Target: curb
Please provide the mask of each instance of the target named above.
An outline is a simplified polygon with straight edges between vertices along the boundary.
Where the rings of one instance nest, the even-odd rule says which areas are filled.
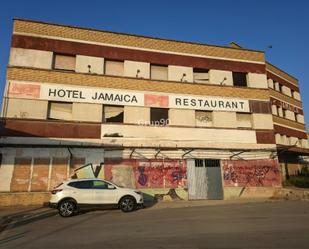
[[[53,216],[57,214],[57,210],[53,209],[39,208],[37,209],[31,210],[14,214],[5,216],[1,218],[0,219],[0,233],[7,229],[11,229],[11,228],[23,225]]]

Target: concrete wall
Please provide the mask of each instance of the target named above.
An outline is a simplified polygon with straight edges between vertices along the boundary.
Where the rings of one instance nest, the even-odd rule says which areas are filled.
[[[169,112],[169,124],[172,125],[178,125],[191,126],[195,126],[195,110],[186,110],[174,109],[170,109]]]
[[[11,98],[9,99],[8,100],[8,104],[7,108],[6,117],[15,118],[20,118],[39,119],[46,119],[47,117],[48,101],[38,100],[18,99]]]
[[[192,67],[188,67],[180,66],[169,65],[168,68],[168,80],[175,81],[181,81],[181,78],[183,82],[193,82],[193,69]],[[184,73],[186,75],[183,77]]]
[[[141,124],[149,124],[150,120],[150,108],[148,107],[141,107],[125,106],[124,109],[124,123]]]
[[[216,129],[192,128],[170,127],[159,128],[152,126],[113,125],[106,124],[102,124],[102,137],[103,137],[109,134],[113,134],[117,133],[124,137],[119,138],[130,142],[139,141],[136,139],[141,139],[149,144],[159,142],[163,143],[164,140],[177,141],[182,141],[183,143],[187,143],[193,141],[196,146],[200,144],[210,143],[214,145],[217,143],[224,143],[228,146],[231,146],[232,143],[242,143],[249,144],[251,143],[256,144],[256,136],[255,131],[247,130],[242,130],[220,129]]]
[[[267,78],[268,86],[268,87],[274,89],[274,81],[273,80],[269,78],[268,80]]]
[[[306,139],[301,139],[301,144],[303,148],[309,148],[308,140]]]
[[[79,103],[75,102],[76,103],[73,103],[72,118],[74,121],[78,121],[97,122],[102,122],[102,105],[98,104]]]
[[[297,114],[296,116],[297,122],[304,124],[304,116],[300,114]]]
[[[285,110],[285,117],[290,120],[295,121],[295,117],[294,112],[293,112],[289,110]]]
[[[285,86],[282,86],[282,93],[288,96],[292,97],[291,90],[291,89]]]
[[[276,105],[272,105],[272,114],[274,115],[278,115],[277,108],[277,106]]]
[[[279,107],[278,110],[278,115],[279,117],[283,117],[283,112],[282,107]]]
[[[248,73],[247,76],[247,83],[248,87],[255,88],[268,88],[267,78],[268,77],[264,74]]]
[[[278,82],[274,82],[274,88],[276,91],[280,91],[279,87],[279,83]]]
[[[52,67],[53,53],[48,51],[35,50],[29,49],[15,48],[11,48],[9,61],[9,65],[14,66],[30,67],[46,69],[51,69]]]
[[[217,70],[210,69],[209,72],[209,83],[212,84],[220,85],[222,82],[222,85],[227,85],[232,86],[233,84],[233,78],[232,73],[231,71]],[[227,78],[226,79],[226,80],[223,79]]]
[[[270,114],[266,114],[254,113],[252,114],[252,118],[253,128],[256,129],[273,129],[273,124],[272,115]]]
[[[124,63],[124,76],[130,77],[134,77],[138,76],[138,78],[150,78],[150,63],[125,60]],[[139,69],[139,74],[138,72]]]
[[[301,101],[301,98],[300,93],[296,92],[294,92],[293,97],[297,100]]]
[[[236,114],[235,112],[224,112],[216,111],[218,112],[213,112],[213,126],[216,127],[232,128],[236,128],[237,127],[237,123]]]
[[[89,73],[89,69],[88,65],[90,65],[91,66],[90,71],[91,73],[96,74],[103,74],[104,72],[104,58],[87,56],[79,55],[77,55],[76,58],[76,72],[85,73]]]
[[[281,135],[278,133],[276,133],[275,136],[276,144],[282,144]]]

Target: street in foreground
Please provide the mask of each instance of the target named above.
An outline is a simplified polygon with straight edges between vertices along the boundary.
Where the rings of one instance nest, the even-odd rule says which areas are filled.
[[[140,210],[132,213],[123,213],[118,210],[108,210],[89,212],[69,218],[62,218],[58,215],[20,226],[8,228],[0,234],[0,248],[25,248],[47,248],[138,248],[225,248],[282,248],[294,249],[299,248],[308,248],[309,242],[309,202],[291,201],[276,201],[278,202],[248,203],[179,208],[170,208],[160,209],[152,208]]]

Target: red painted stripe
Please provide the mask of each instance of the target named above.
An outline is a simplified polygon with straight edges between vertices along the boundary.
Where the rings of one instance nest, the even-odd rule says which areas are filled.
[[[268,71],[267,72],[267,77],[273,80],[278,82],[283,85],[297,92],[299,92],[299,87],[294,85],[295,84],[293,84],[282,78]]]
[[[36,37],[17,35],[13,35],[12,40],[12,47],[41,50],[74,55],[78,54],[81,55],[101,57],[108,59],[119,60],[131,60],[135,61],[148,62],[153,64],[172,65],[186,66],[190,67],[203,68],[241,72],[248,72],[266,74],[266,68],[265,64],[260,64],[243,62],[226,60],[214,59],[189,56],[146,51],[122,48],[111,47],[107,46],[59,40]]]
[[[270,97],[271,104],[273,105],[282,106],[280,107],[285,107],[285,109],[287,109],[293,112],[295,112],[299,114],[302,114],[303,116],[303,110],[299,108],[289,104],[290,103],[283,102],[279,100],[272,97]]]
[[[307,139],[308,138],[306,133],[301,131],[296,130],[281,126],[277,125],[274,125],[275,134],[276,133],[280,133],[278,134],[286,135],[291,137],[295,137],[303,139]]]
[[[99,139],[101,136],[101,124],[97,123],[73,123],[57,121],[58,122],[45,120],[47,121],[24,120],[9,119],[3,120],[0,124],[0,136],[5,136],[12,137],[10,136],[29,137],[34,137],[67,138],[95,138]]]

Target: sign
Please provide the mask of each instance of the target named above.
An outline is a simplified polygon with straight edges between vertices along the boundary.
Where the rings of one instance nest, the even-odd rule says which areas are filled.
[[[106,89],[86,88],[72,87],[57,85],[52,86],[50,85],[41,85],[41,93],[40,98],[43,99],[61,101],[78,102],[82,102],[104,104],[119,105],[123,105],[144,106],[144,94],[140,93],[129,92],[123,91]]]
[[[284,109],[289,110],[298,114],[300,113],[299,108],[296,107],[287,103],[281,101],[276,99],[272,99],[271,102],[272,105],[275,105],[283,108]]]
[[[169,107],[174,108],[184,108],[188,109],[207,110],[227,111],[242,112],[249,112],[249,105],[248,100],[233,99],[216,97],[208,97],[186,96],[181,96],[174,95],[170,96],[170,103]]]
[[[248,100],[234,98],[187,95],[165,94],[149,92],[128,91],[89,87],[82,87],[53,84],[24,83],[11,81],[9,88],[9,97],[48,100],[52,101],[75,102],[93,103],[100,104],[118,105],[129,106],[137,106],[156,107],[182,109],[208,110],[240,112],[249,112],[250,110]]]

